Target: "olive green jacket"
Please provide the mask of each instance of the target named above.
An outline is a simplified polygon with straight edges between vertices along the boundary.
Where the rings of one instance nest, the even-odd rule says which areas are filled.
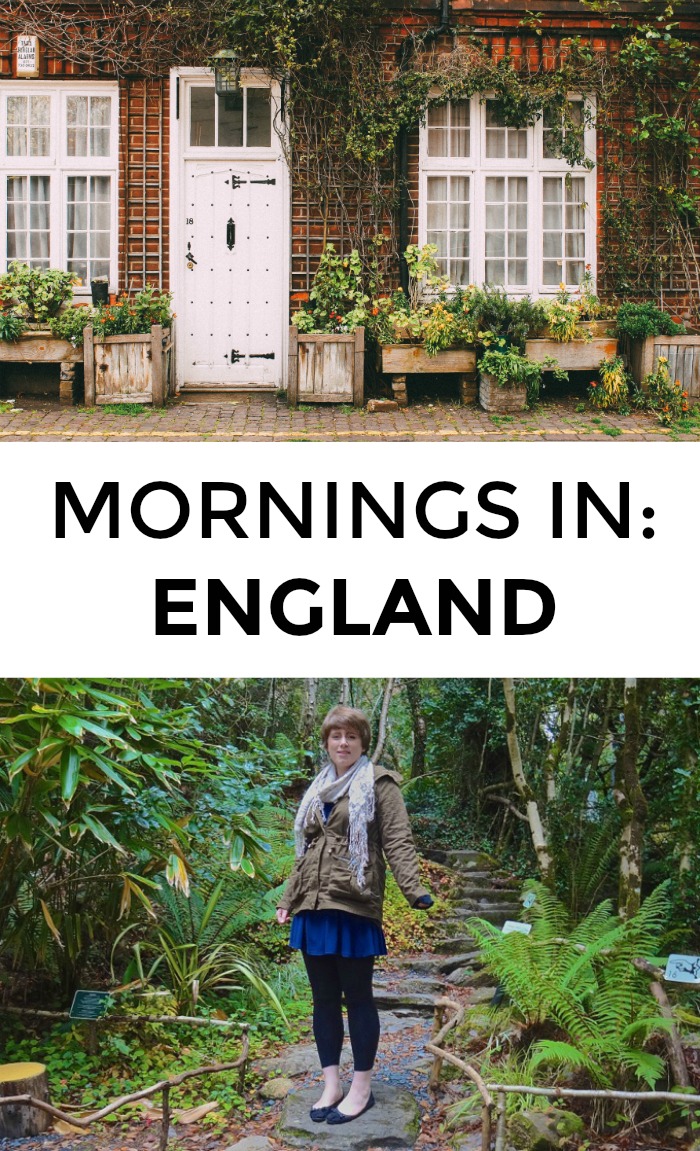
[[[350,868],[348,843],[349,829],[349,803],[347,794],[336,802],[325,825],[319,811],[315,814],[312,825],[305,830],[305,852],[297,860],[278,905],[293,914],[302,911],[336,909],[364,916],[381,922],[384,896],[386,869],[385,858],[406,900],[413,906],[418,899],[429,894],[420,881],[417,858],[407,812],[399,786],[400,775],[375,765],[375,819],[367,826],[369,862],[365,874],[365,887],[360,889]]]

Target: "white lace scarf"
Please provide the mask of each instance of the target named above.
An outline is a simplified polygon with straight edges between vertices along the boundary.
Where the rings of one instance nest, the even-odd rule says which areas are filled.
[[[295,821],[295,842],[297,858],[304,853],[305,845],[304,831],[318,812],[323,813],[323,804],[335,802],[347,794],[349,798],[349,845],[350,865],[360,889],[365,887],[365,872],[369,859],[367,825],[375,819],[374,766],[364,753],[349,770],[339,777],[333,764],[329,761],[319,773],[303,797]]]

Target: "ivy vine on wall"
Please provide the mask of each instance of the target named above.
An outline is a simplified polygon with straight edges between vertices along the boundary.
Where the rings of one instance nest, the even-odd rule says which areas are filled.
[[[608,35],[570,36],[534,15],[496,37],[484,35],[473,11],[460,24],[454,16],[436,37],[436,13],[390,10],[378,0],[199,0],[196,6],[171,0],[143,4],[133,0],[102,0],[85,16],[81,5],[57,6],[54,0],[20,0],[3,11],[9,30],[35,31],[52,51],[94,73],[164,75],[174,63],[207,64],[221,46],[234,49],[245,66],[263,69],[283,85],[285,112],[277,126],[294,176],[295,198],[315,220],[317,247],[329,238],[360,250],[368,265],[376,258],[378,235],[387,267],[396,269],[395,226],[402,176],[395,156],[401,133],[415,131],[432,99],[443,101],[488,92],[494,95],[509,126],[530,125],[545,111],[560,125],[558,147],[571,162],[583,161],[583,125],[573,122],[566,97],[572,91],[591,99],[587,116],[595,121],[598,142],[599,188],[599,288],[608,295],[663,298],[700,304],[700,28],[681,23],[683,8],[672,0],[663,8],[643,0],[637,16],[616,14],[617,5],[580,0],[585,18],[594,13],[604,22]]]

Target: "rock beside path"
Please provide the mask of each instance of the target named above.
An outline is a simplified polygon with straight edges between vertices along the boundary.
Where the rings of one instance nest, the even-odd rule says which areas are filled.
[[[417,1102],[409,1092],[380,1082],[372,1087],[377,1106],[350,1123],[336,1126],[311,1121],[309,1111],[318,1095],[318,1087],[297,1092],[287,1097],[277,1131],[280,1141],[287,1147],[303,1147],[316,1146],[322,1151],[367,1151],[371,1148],[381,1151],[392,1151],[396,1149],[412,1149],[415,1145],[420,1125],[420,1114]]]

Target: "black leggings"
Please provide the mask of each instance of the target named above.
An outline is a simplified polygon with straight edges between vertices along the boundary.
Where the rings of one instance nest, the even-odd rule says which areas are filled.
[[[355,1071],[368,1071],[372,1069],[377,1052],[379,1037],[379,1018],[372,994],[373,956],[362,958],[348,958],[332,955],[315,956],[302,952],[313,995],[313,1031],[322,1068],[339,1065],[344,1032],[343,1027],[341,999],[344,994],[347,1010],[349,1031]]]

